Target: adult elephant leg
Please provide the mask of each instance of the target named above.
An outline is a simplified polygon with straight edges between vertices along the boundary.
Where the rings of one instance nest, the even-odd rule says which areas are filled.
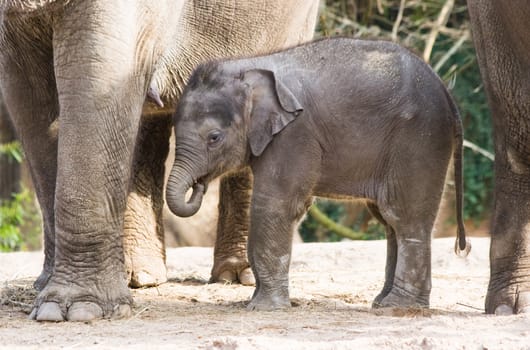
[[[140,287],[157,285],[167,281],[165,262],[164,231],[162,219],[163,199],[163,190],[165,163],[168,154],[171,118],[167,116],[145,117],[141,122],[134,156],[132,180],[128,198],[124,224],[124,251],[126,268],[130,287]]]
[[[48,321],[66,320],[83,321],[104,317],[122,317],[130,314],[131,297],[128,289],[124,263],[122,229],[135,143],[144,97],[147,90],[149,59],[155,56],[147,40],[139,51],[136,40],[148,34],[137,32],[135,24],[141,11],[133,3],[122,1],[113,2],[111,7],[107,1],[79,1],[65,7],[54,19],[53,41],[55,74],[60,106],[55,222],[56,242],[54,272],[45,288],[37,296],[33,315],[37,320]]]
[[[247,285],[255,283],[247,257],[246,251],[249,228],[249,217],[252,183],[251,173],[248,169],[239,173],[222,178],[220,183],[219,216],[217,234],[214,251],[214,264],[211,274],[211,282],[233,281],[237,281]]]
[[[490,266],[490,278],[485,308],[487,313],[503,314],[524,313],[530,313],[530,192],[513,192],[523,184],[527,189],[530,185],[526,176],[526,184],[513,181],[514,176],[508,170],[501,171],[496,165],[496,178],[495,199],[491,229]],[[507,173],[511,180],[502,179]]]
[[[53,271],[55,244],[54,202],[57,164],[57,142],[56,121],[58,114],[58,103],[53,72],[52,35],[46,24],[49,19],[45,18],[32,17],[21,20],[17,19],[6,19],[1,30],[4,34],[2,45],[1,63],[3,94],[6,105],[9,110],[18,135],[22,142],[41,209],[43,219],[45,260],[42,272],[35,282],[35,287],[39,290],[43,289]]]
[[[530,74],[530,38],[528,37],[530,6],[524,1],[497,2],[473,0],[468,2],[477,57],[492,113],[496,156],[495,163],[495,179],[494,202],[491,227],[490,278],[485,308],[487,313],[515,313],[530,312],[530,87],[528,78]]]

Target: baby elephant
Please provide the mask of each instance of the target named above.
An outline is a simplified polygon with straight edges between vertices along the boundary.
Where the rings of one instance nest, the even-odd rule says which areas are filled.
[[[176,215],[189,216],[198,210],[208,182],[221,174],[250,167],[254,181],[250,215],[251,219],[248,246],[248,258],[256,280],[256,288],[248,308],[266,310],[289,307],[288,275],[291,253],[291,235],[296,224],[306,212],[314,196],[342,199],[356,198],[364,200],[372,213],[385,227],[387,232],[387,257],[385,283],[373,306],[428,307],[431,287],[431,232],[439,205],[450,159],[454,158],[458,228],[456,249],[468,250],[462,219],[462,125],[456,106],[442,82],[427,64],[407,50],[389,42],[336,38],[317,41],[265,56],[207,63],[196,69],[182,95],[174,117],[176,137],[176,154],[166,193],[169,207]],[[186,201],[186,193],[192,187],[194,192]]]

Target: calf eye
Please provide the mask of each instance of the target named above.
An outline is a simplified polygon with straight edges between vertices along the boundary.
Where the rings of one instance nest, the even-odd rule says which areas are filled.
[[[213,130],[208,134],[207,139],[208,146],[213,147],[217,145],[223,140],[224,136],[224,134],[219,130]]]

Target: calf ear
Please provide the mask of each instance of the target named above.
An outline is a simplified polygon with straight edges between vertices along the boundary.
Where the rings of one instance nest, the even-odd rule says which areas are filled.
[[[243,80],[252,88],[252,109],[250,115],[249,141],[252,153],[255,157],[261,155],[265,148],[271,141],[273,136],[278,133],[297,117],[303,109],[300,103],[294,95],[289,89],[272,71],[259,69],[244,72]]]

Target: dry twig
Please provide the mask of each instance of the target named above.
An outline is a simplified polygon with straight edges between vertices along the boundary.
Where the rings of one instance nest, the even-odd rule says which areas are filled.
[[[429,62],[432,50],[437,37],[441,27],[444,27],[448,20],[450,16],[452,10],[454,6],[455,0],[447,0],[441,10],[436,23],[432,29],[426,41],[425,49],[424,50],[423,57],[426,62]]]
[[[393,42],[396,42],[397,40],[397,35],[399,27],[403,18],[403,14],[405,6],[405,0],[401,0],[400,3],[400,5],[397,17],[395,22],[394,23],[391,36]]]

